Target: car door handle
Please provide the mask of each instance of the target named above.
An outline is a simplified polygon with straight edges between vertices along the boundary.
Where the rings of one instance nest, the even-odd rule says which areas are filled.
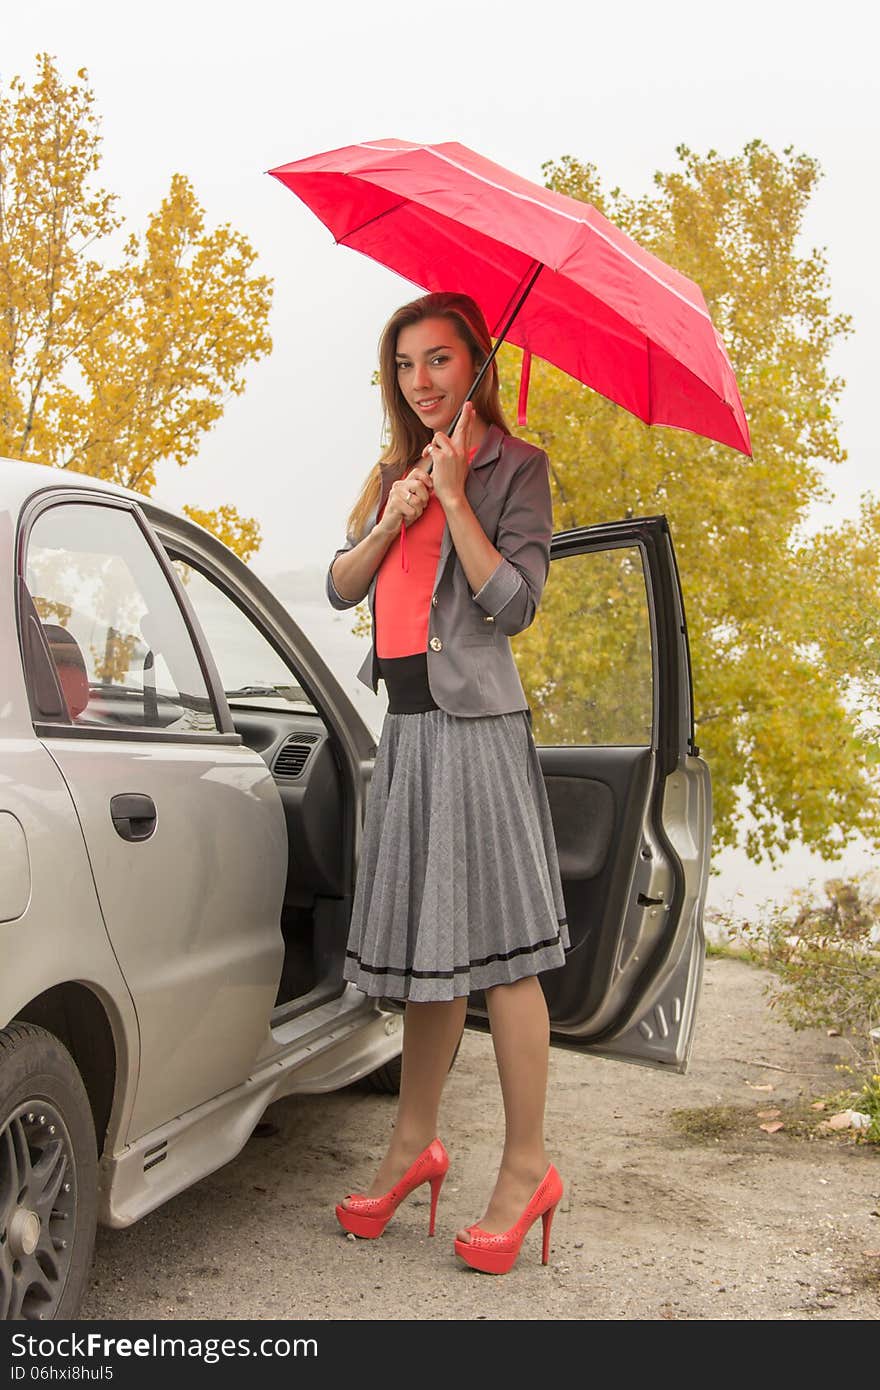
[[[148,795],[132,793],[116,794],[111,798],[110,805],[111,815],[115,829],[123,839],[134,842],[148,839],[154,832],[157,821],[156,805]]]

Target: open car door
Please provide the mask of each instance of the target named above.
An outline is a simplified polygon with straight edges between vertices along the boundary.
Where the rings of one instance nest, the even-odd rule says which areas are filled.
[[[571,945],[564,967],[541,976],[549,1006],[553,1044],[675,1071],[685,1071],[691,1046],[705,950],[702,919],[710,856],[711,792],[708,769],[694,746],[691,671],[683,602],[670,531],[664,516],[574,530],[554,536],[550,575],[536,622],[512,642],[529,701],[556,834]]]

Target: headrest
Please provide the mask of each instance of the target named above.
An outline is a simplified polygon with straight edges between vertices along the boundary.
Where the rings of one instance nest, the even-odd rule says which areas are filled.
[[[87,707],[89,699],[89,686],[87,669],[82,652],[75,638],[67,629],[55,624],[43,624],[43,629],[69,711],[71,719],[76,719]]]

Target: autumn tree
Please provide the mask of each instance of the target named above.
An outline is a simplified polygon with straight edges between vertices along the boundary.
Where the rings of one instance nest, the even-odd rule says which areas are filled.
[[[94,97],[83,69],[66,85],[49,54],[38,56],[34,87],[15,77],[0,104],[0,454],[87,473],[147,494],[154,488],[156,465],[168,458],[183,466],[196,456],[202,435],[220,420],[228,398],[244,391],[246,366],[271,350],[267,328],[271,282],[253,271],[257,256],[246,238],[226,224],[210,230],[189,179],[174,173],[167,194],[141,234],[130,233],[113,261],[108,252],[124,231],[115,196],[96,185],[101,143]],[[246,557],[260,544],[258,524],[227,506],[212,512],[186,509]]]
[[[698,742],[713,771],[716,845],[743,843],[751,857],[774,856],[796,839],[831,857],[859,832],[879,841],[880,821],[873,741],[865,737],[861,715],[880,686],[880,514],[869,498],[858,521],[809,539],[804,527],[811,505],[827,496],[823,470],[845,458],[835,412],[844,383],[830,370],[831,349],[852,326],[832,307],[826,253],[800,249],[805,213],[822,171],[815,160],[788,147],[779,155],[757,139],[731,158],[678,146],[679,168],[655,174],[653,193],[632,199],[619,189],[604,192],[595,166],[567,157],[544,166],[547,186],[595,205],[620,228],[700,284],[733,363],[750,425],[754,458],[679,430],[650,427],[537,358],[532,366],[528,435],[550,453],[556,529],[663,512],[670,519],[684,590],[693,658]],[[537,729],[551,730],[562,688],[576,687],[583,707],[610,681],[608,651],[589,647],[589,593],[581,597],[583,623],[572,628],[572,594],[554,577],[535,627],[517,640],[518,659],[533,701]],[[632,644],[636,611],[622,558],[618,564],[621,645]],[[519,353],[509,347],[501,350],[505,398],[515,402]]]

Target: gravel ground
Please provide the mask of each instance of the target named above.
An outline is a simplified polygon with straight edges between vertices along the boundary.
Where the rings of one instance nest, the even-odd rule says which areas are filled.
[[[447,1089],[442,1132],[453,1162],[439,1205],[437,1238],[427,1239],[427,1187],[403,1204],[380,1241],[358,1241],[341,1233],[332,1209],[343,1194],[368,1182],[394,1115],[394,1101],[358,1086],[331,1095],[289,1098],[266,1112],[276,1132],[252,1139],[236,1160],[126,1231],[99,1231],[93,1279],[80,1315],[85,1319],[661,1319],[875,1319],[880,1311],[880,1150],[843,1136],[815,1136],[811,1099],[838,1088],[843,1045],[823,1032],[795,1033],[770,1012],[764,998],[765,973],[733,959],[708,960],[693,1062],[686,1078],[553,1050],[547,1117],[547,1141],[567,1188],[555,1221],[550,1266],[540,1266],[540,1222],[532,1229],[513,1273],[501,1279],[482,1276],[461,1266],[451,1251],[455,1228],[478,1218],[488,1197],[502,1133],[502,1107],[489,1037],[467,1031]],[[765,1109],[779,1109],[786,1128],[772,1135],[760,1130]]]

